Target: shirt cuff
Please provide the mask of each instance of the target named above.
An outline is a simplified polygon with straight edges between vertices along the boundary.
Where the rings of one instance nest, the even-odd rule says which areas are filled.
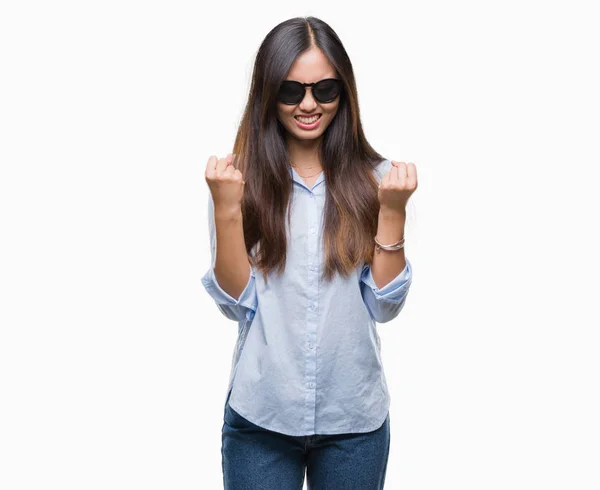
[[[207,291],[217,304],[222,304],[230,306],[243,306],[255,311],[257,307],[257,301],[255,283],[255,275],[253,270],[250,271],[250,276],[247,284],[237,300],[222,289],[218,283],[214,274],[214,269],[212,266],[204,275],[201,280],[204,286]]]
[[[361,279],[366,285],[370,287],[376,297],[383,300],[394,302],[399,302],[404,299],[407,289],[409,288],[412,281],[412,266],[408,259],[405,259],[406,263],[405,267],[400,273],[381,289],[377,287],[372,275],[372,270],[369,264],[365,265],[362,271]]]

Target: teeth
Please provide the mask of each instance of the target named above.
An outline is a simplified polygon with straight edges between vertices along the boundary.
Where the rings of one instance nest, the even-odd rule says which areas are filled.
[[[296,117],[299,121],[303,123],[308,124],[315,122],[320,116],[321,115],[317,115],[310,118],[306,118],[302,116],[298,116]]]

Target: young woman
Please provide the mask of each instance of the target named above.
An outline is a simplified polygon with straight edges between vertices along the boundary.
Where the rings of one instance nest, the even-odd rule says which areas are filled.
[[[391,322],[404,306],[413,273],[403,247],[407,200],[418,186],[415,164],[386,160],[369,145],[361,128],[356,87],[351,62],[337,35],[325,22],[313,17],[286,20],[268,33],[257,54],[247,106],[231,153],[225,158],[209,157],[205,177],[210,190],[208,208],[212,263],[201,282],[226,317],[238,322],[238,336],[225,403],[221,453],[225,489],[302,489],[306,473],[308,488],[377,490],[383,488],[390,445],[389,395],[382,365],[376,322]]]

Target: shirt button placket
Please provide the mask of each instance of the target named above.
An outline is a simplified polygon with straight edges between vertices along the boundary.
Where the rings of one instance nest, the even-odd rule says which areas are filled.
[[[315,347],[317,335],[318,317],[318,295],[319,291],[318,284],[319,268],[318,264],[319,254],[318,228],[319,224],[318,208],[316,200],[310,191],[311,201],[309,204],[307,215],[309,224],[307,245],[308,249],[308,280],[309,288],[307,292],[308,300],[308,304],[306,337],[306,356],[305,385],[307,389],[306,401],[305,424],[305,432],[314,432],[316,427],[315,418],[316,392],[316,351]]]

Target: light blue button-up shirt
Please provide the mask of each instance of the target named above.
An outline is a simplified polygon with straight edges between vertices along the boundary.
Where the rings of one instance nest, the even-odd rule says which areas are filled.
[[[290,166],[290,175],[294,183],[290,204],[292,208],[291,225],[288,230],[286,271],[279,277],[275,274],[269,275],[267,286],[261,273],[256,274],[252,265],[249,281],[237,301],[220,287],[215,278],[216,242],[213,201],[209,191],[208,217],[212,264],[202,279],[204,287],[227,318],[238,322],[238,338],[234,350],[228,389],[229,405],[243,417],[263,428],[294,436],[374,431],[382,425],[388,413],[390,398],[381,358],[380,341],[375,322],[385,323],[395,318],[403,308],[412,279],[412,267],[407,258],[404,270],[380,290],[373,280],[370,265],[364,263],[347,280],[337,273],[330,284],[319,280],[323,265],[322,224],[326,184],[323,171],[310,189],[294,169]],[[374,170],[378,182],[388,172],[392,164],[386,158]]]

